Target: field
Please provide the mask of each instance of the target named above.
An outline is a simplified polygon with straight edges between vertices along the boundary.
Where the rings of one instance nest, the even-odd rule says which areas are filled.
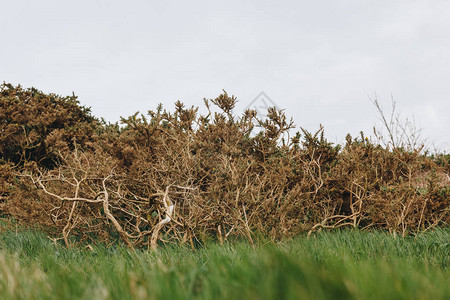
[[[403,238],[376,231],[371,232],[351,230],[316,233],[310,237],[299,236],[287,242],[274,244],[261,242],[253,248],[248,242],[219,244],[211,243],[195,251],[186,247],[162,247],[157,251],[139,251],[133,255],[127,248],[95,246],[91,249],[78,248],[68,249],[52,243],[46,236],[35,231],[9,232],[0,233],[0,294],[3,299],[251,299],[450,299],[450,274],[449,269],[450,247],[450,230],[446,228]]]

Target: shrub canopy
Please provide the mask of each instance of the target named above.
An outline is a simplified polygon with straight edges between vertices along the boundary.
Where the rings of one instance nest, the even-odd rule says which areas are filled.
[[[46,94],[34,88],[25,89],[20,86],[14,86],[5,83],[0,86],[0,159],[6,160],[16,164],[22,164],[27,161],[33,161],[42,167],[51,168],[55,166],[55,149],[70,147],[74,139],[78,143],[84,144],[91,137],[98,122],[91,114],[90,109],[79,105],[76,95],[64,97],[54,94]]]
[[[130,247],[155,247],[160,243],[187,243],[193,246],[210,238],[222,242],[231,239],[246,239],[251,242],[260,237],[277,240],[291,237],[300,233],[345,226],[360,228],[378,228],[405,235],[449,223],[449,170],[448,155],[426,156],[419,150],[410,151],[400,148],[388,149],[373,143],[362,134],[355,138],[348,135],[344,146],[334,145],[325,139],[323,127],[314,133],[304,129],[289,138],[293,123],[283,112],[271,107],[265,120],[257,119],[255,110],[247,110],[240,118],[232,114],[237,99],[225,92],[214,99],[204,101],[209,113],[201,115],[196,107],[187,107],[178,100],[172,113],[160,106],[144,115],[137,113],[121,120],[123,126],[101,122],[91,116],[89,109],[80,106],[75,97],[62,97],[3,84],[0,97],[1,109],[0,152],[4,167],[0,169],[8,183],[3,188],[3,212],[27,223],[43,226],[70,246],[75,240],[113,242],[119,239]],[[255,124],[261,128],[254,134]]]

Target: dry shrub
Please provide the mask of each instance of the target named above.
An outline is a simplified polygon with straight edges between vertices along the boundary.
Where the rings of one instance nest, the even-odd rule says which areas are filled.
[[[420,154],[419,150],[411,152],[396,148],[392,151],[388,151],[380,146],[372,144],[369,140],[362,135],[360,139],[352,140],[350,136],[347,137],[347,144],[339,156],[337,165],[333,168],[334,198],[339,199],[342,204],[338,211],[334,212],[320,224],[315,225],[315,227],[334,227],[349,225],[356,227],[368,227],[383,228],[393,232],[399,232],[404,235],[408,233],[422,231],[440,224],[448,224],[449,194],[449,183],[448,176],[444,169],[435,164],[429,157]]]
[[[96,124],[90,135],[70,144],[65,136],[49,131],[48,136],[54,137],[54,146],[63,141],[65,147],[49,147],[56,163],[53,168],[45,168],[38,163],[24,164],[21,170],[16,172],[19,183],[14,185],[15,192],[9,195],[4,209],[8,214],[30,222],[36,222],[59,232],[59,237],[69,246],[75,241],[104,242],[111,243],[119,239],[130,247],[155,247],[160,243],[187,243],[193,246],[208,239],[224,242],[230,239],[246,239],[253,243],[256,236],[263,236],[275,240],[318,229],[348,226],[359,228],[380,228],[405,235],[449,223],[449,197],[448,156],[433,157],[400,148],[388,149],[372,143],[364,136],[354,139],[348,135],[344,148],[333,145],[324,138],[323,128],[314,133],[303,130],[292,138],[287,137],[292,125],[283,112],[272,108],[266,120],[257,120],[255,111],[248,110],[239,119],[231,113],[237,99],[224,93],[217,98],[204,101],[209,113],[201,116],[195,107],[186,108],[181,102],[176,102],[174,113],[159,107],[145,115],[135,115],[122,119],[123,127],[113,124]],[[260,124],[262,130],[253,136],[254,124]]]
[[[97,120],[91,116],[88,108],[80,106],[75,95],[64,97],[54,94],[46,94],[34,88],[23,89],[20,85],[16,87],[5,83],[0,85],[0,157],[17,165],[22,165],[28,161],[35,161],[40,167],[53,168],[56,164],[53,148],[62,149],[71,147],[73,138],[84,145],[94,133],[99,124]]]
[[[0,213],[5,209],[5,205],[6,201],[10,194],[11,184],[12,178],[13,176],[11,168],[11,164],[5,163],[4,161],[0,161]]]

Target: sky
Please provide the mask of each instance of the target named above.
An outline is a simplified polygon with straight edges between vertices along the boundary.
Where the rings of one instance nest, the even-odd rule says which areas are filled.
[[[398,113],[415,121],[429,145],[450,152],[450,1],[341,0],[293,1],[114,1],[110,0],[48,1],[0,1],[0,81],[62,95],[76,94],[82,104],[91,108],[95,116],[114,122],[139,111],[144,113],[162,103],[167,109],[173,109],[175,101],[181,100],[188,106],[202,106],[204,98],[215,98],[224,90],[239,100],[235,110],[238,114],[262,101],[276,105],[293,118],[296,126],[315,132],[323,123],[326,136],[333,142],[342,143],[347,133],[357,136],[361,130],[371,135],[373,126],[381,127],[380,117],[370,99],[376,96],[388,112],[394,98]],[[257,98],[263,92],[270,101]]]

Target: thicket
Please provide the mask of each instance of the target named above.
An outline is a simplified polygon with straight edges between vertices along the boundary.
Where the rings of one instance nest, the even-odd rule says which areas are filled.
[[[323,128],[314,133],[303,129],[290,138],[293,122],[281,111],[271,107],[266,120],[259,120],[255,111],[247,110],[240,118],[232,113],[237,100],[225,92],[215,99],[204,100],[208,113],[202,116],[195,107],[187,107],[178,100],[172,113],[160,106],[144,115],[137,113],[121,120],[122,126],[106,123],[93,117],[87,108],[80,106],[75,96],[64,97],[3,83],[0,90],[0,213],[30,225],[37,225],[48,231],[55,240],[62,239],[68,247],[75,242],[100,242],[113,243],[120,240],[130,247],[156,247],[161,243],[186,243],[193,247],[211,238],[221,243],[230,239],[246,239],[252,243],[259,237],[277,240],[320,229],[348,226],[358,228],[377,228],[404,235],[425,231],[433,227],[449,225],[449,155],[426,155],[421,147],[407,148],[400,144],[392,145],[373,142],[362,133],[360,137],[347,136],[345,146],[335,145],[325,139]],[[255,134],[255,123],[261,129]]]

